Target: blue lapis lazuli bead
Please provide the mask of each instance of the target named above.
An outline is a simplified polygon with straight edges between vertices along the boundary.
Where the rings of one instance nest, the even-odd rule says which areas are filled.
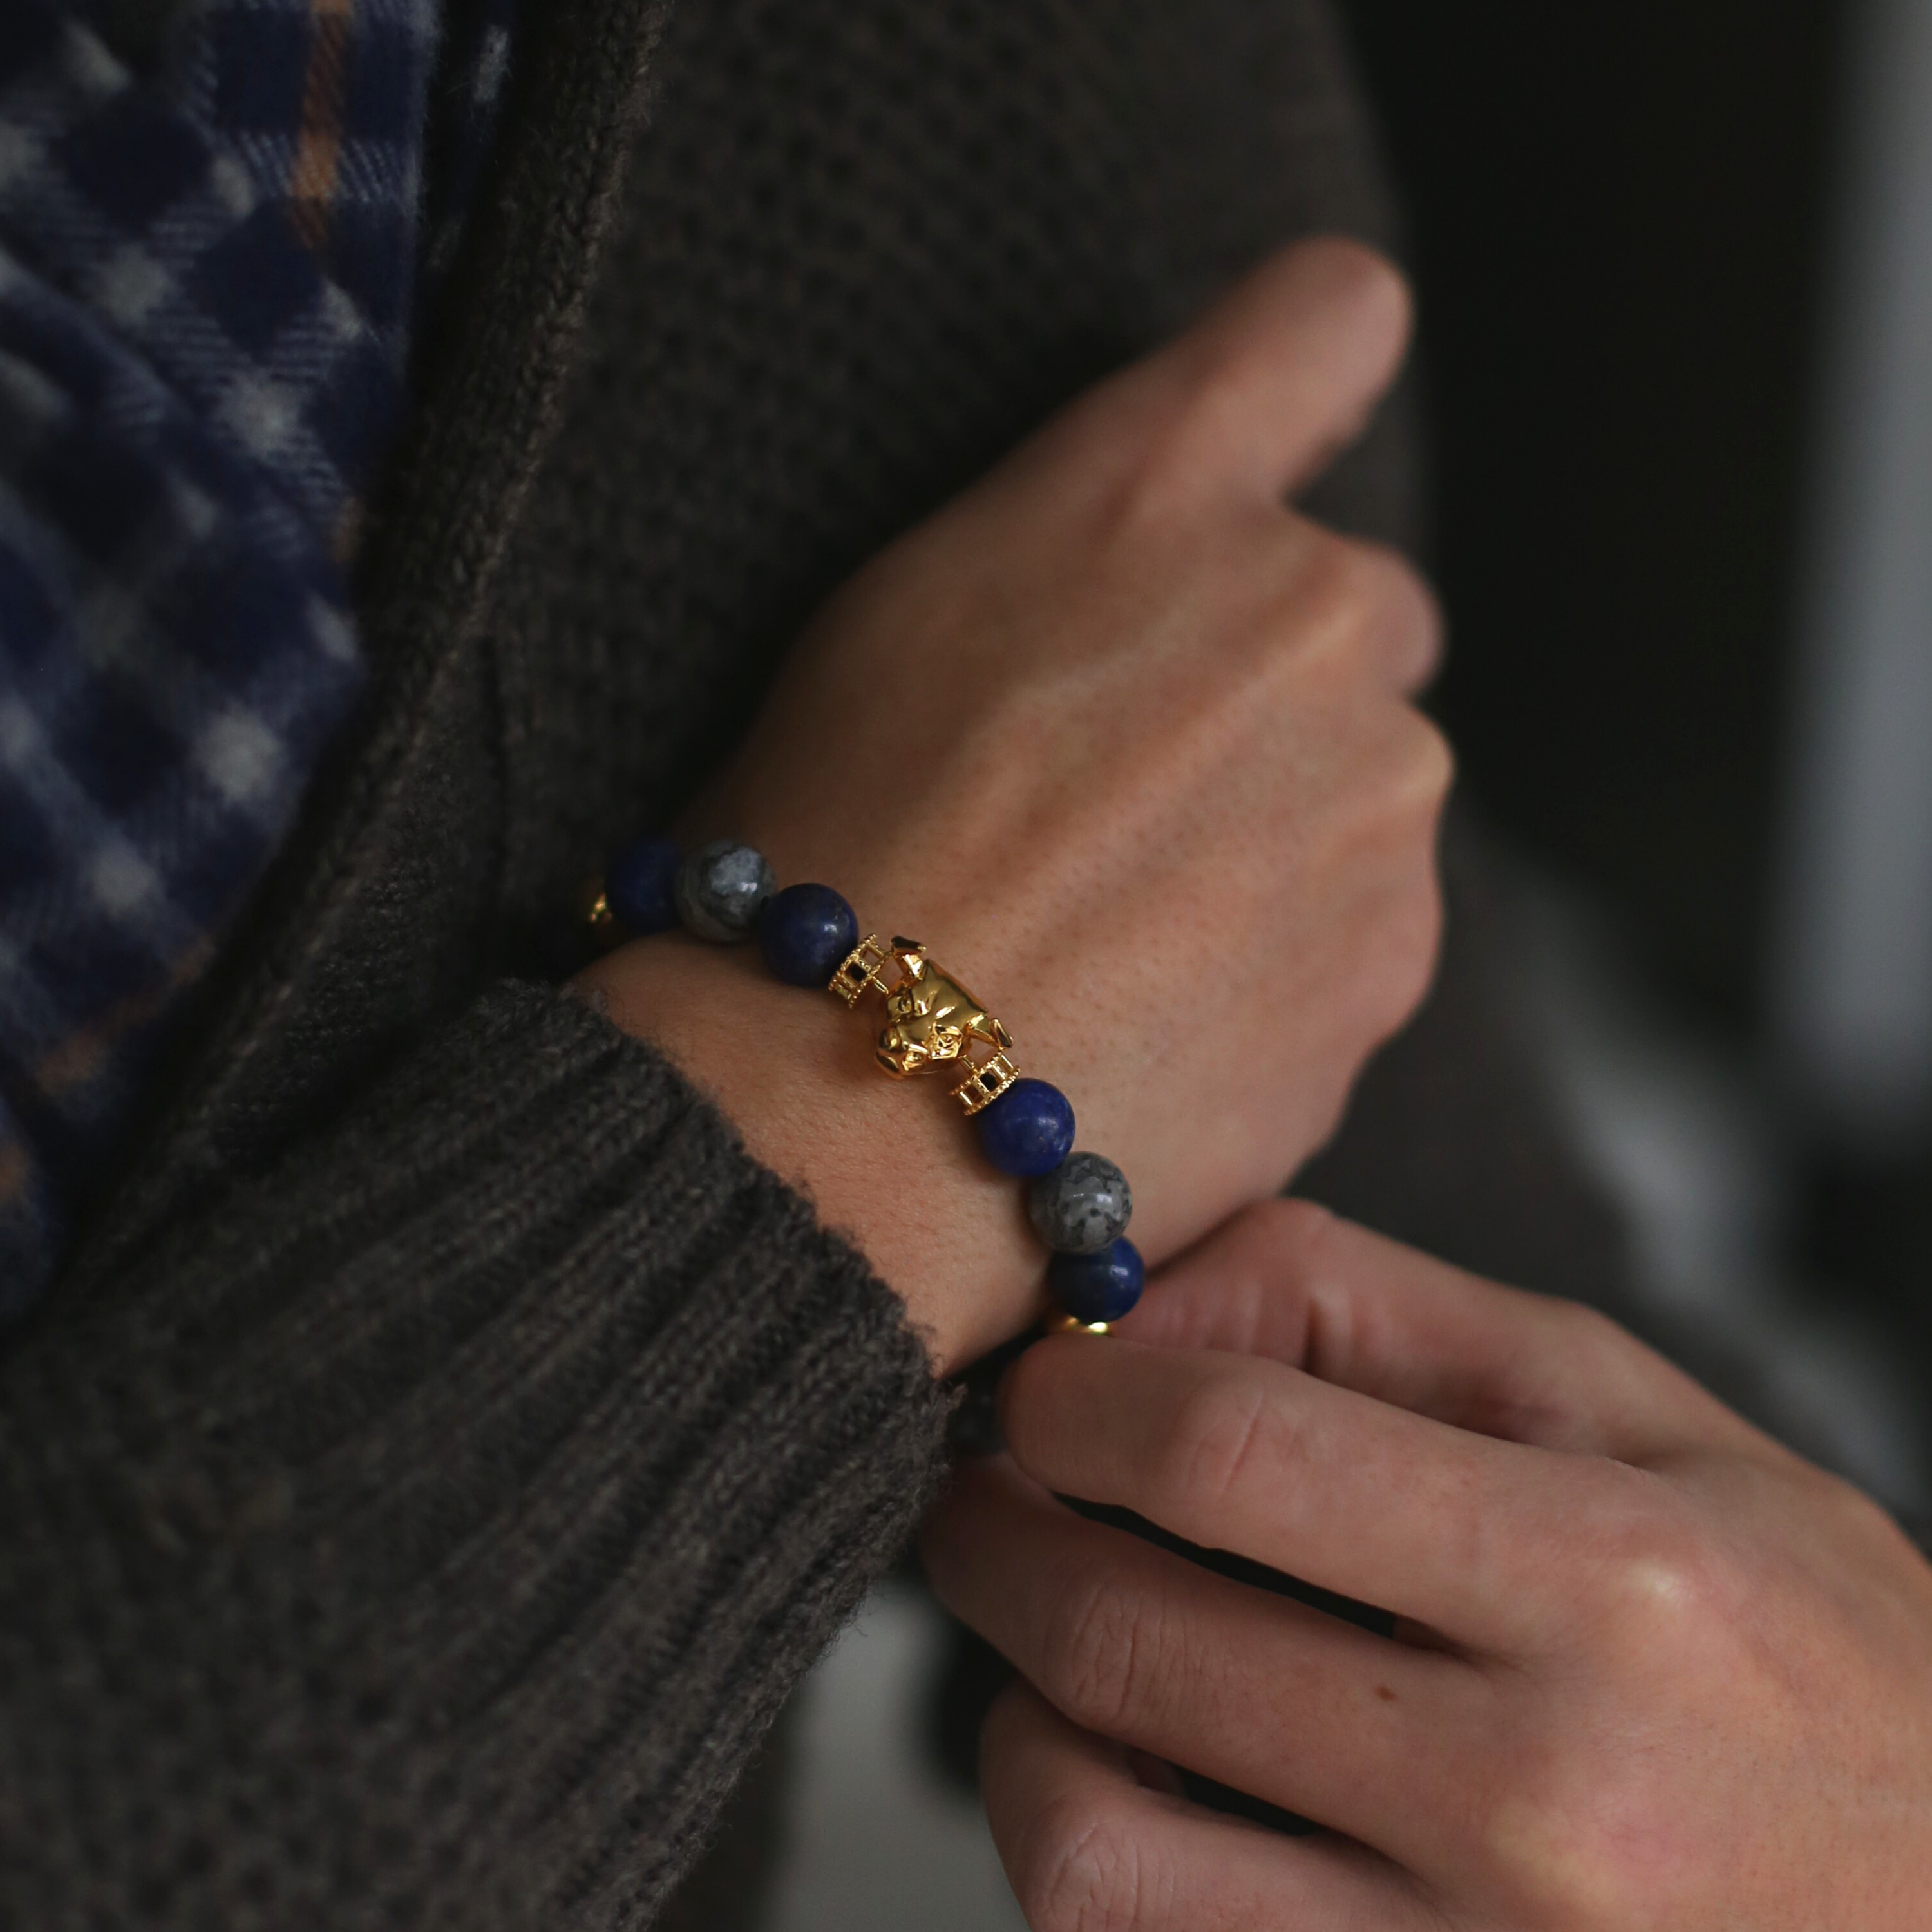
[[[682,855],[676,843],[663,837],[645,837],[624,848],[607,869],[604,887],[606,902],[616,921],[632,935],[644,936],[670,930],[679,924],[674,888]]]
[[[977,1115],[977,1130],[982,1151],[990,1164],[1003,1173],[1024,1179],[1049,1174],[1060,1166],[1072,1149],[1076,1130],[1074,1111],[1066,1097],[1050,1083],[1034,1078],[1021,1078]]]
[[[826,987],[838,966],[854,950],[859,939],[856,916],[850,904],[835,890],[820,885],[805,883],[772,894],[760,913],[758,935],[763,956],[774,976],[785,983],[801,987]]]
[[[1056,1253],[1048,1270],[1048,1288],[1064,1312],[1084,1324],[1114,1322],[1126,1316],[1140,1300],[1144,1282],[1144,1264],[1139,1252],[1132,1242],[1123,1238],[1095,1252],[1086,1254]]]

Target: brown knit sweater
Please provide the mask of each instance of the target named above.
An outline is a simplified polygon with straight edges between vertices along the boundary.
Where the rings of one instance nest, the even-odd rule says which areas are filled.
[[[1378,234],[1380,217],[1328,28],[1305,0],[550,0],[524,10],[525,53],[496,177],[423,371],[423,407],[374,540],[364,609],[376,688],[210,992],[130,1173],[115,1178],[70,1277],[0,1362],[0,1924],[581,1928],[642,1923],[663,1900],[787,1691],[904,1538],[939,1469],[944,1406],[893,1298],[656,1054],[516,969],[544,908],[616,837],[664,818],[742,728],[799,621],[864,555],[960,485],[1075,387],[1152,342],[1264,246],[1314,227]],[[1330,506],[1392,532],[1402,521],[1394,442],[1385,436],[1336,484]]]

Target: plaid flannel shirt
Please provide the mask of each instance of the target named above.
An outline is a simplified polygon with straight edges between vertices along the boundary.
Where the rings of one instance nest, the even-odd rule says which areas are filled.
[[[284,837],[324,746],[351,712],[364,678],[350,584],[361,506],[400,422],[420,262],[446,265],[493,131],[510,40],[510,0],[177,0],[148,47],[129,45],[130,8],[84,0],[7,0],[0,8],[0,1318],[30,1306],[50,1280],[74,1222],[121,1154],[166,1031]]]

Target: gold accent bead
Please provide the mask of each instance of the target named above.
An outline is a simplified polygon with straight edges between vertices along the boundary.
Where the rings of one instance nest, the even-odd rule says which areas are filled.
[[[828,983],[828,990],[839,996],[849,1007],[855,1007],[860,998],[870,987],[886,995],[888,989],[880,974],[883,968],[895,957],[893,953],[876,934],[869,934],[843,961]]]
[[[600,938],[609,937],[615,932],[616,918],[610,904],[602,879],[593,878],[585,882],[579,893],[579,914],[591,934]]]
[[[963,1078],[951,1089],[954,1097],[961,1102],[968,1118],[975,1115],[1006,1091],[1020,1076],[1020,1069],[1009,1052],[1003,1049],[980,1065],[970,1069]]]
[[[1048,1335],[1082,1334],[1102,1336],[1110,1336],[1112,1332],[1112,1324],[1107,1322],[1083,1323],[1070,1314],[1059,1312],[1046,1318],[1042,1324],[1044,1333]]]

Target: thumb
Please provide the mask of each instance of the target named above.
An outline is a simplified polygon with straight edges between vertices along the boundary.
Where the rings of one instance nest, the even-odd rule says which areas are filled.
[[[1148,1346],[1268,1356],[1334,1384],[1458,1427],[1540,1448],[1641,1461],[1688,1444],[1760,1444],[1758,1434],[1688,1377],[1599,1314],[1574,1304],[1501,1286],[1348,1222],[1306,1202],[1272,1199],[1244,1210],[1156,1274],[1142,1304],[1118,1326],[1123,1336]]]

